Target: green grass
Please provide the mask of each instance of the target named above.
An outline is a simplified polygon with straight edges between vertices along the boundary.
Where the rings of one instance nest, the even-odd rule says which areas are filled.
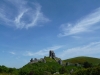
[[[53,59],[48,57],[43,58],[47,61],[45,62],[57,62]]]
[[[82,63],[86,62],[86,61],[90,63],[95,64],[95,65],[100,63],[100,59],[98,58],[91,57],[81,56],[82,57],[77,57],[64,60],[63,62],[78,63]]]

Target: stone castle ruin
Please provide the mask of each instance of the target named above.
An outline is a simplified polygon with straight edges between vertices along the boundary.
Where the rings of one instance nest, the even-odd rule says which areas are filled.
[[[61,65],[62,65],[62,60],[61,59],[57,59],[57,56],[56,58],[55,54],[53,50],[50,50],[49,53],[49,58],[53,59]],[[33,59],[32,57],[29,63],[30,64],[40,62],[42,62],[46,63],[45,57],[44,58],[40,58],[40,59],[35,58]]]
[[[31,58],[30,62],[33,63],[33,62],[36,63],[38,62],[38,59],[36,58],[35,57],[33,61],[33,58]]]
[[[54,51],[50,50],[49,53],[49,57],[51,58],[55,58],[55,54]]]
[[[62,65],[62,60],[61,59],[57,59],[57,58],[53,50],[50,50],[49,53],[49,57],[53,59],[61,65]]]
[[[29,63],[30,64],[39,62],[43,62],[46,63],[46,60],[43,58],[38,59],[36,58],[33,59],[32,57]]]

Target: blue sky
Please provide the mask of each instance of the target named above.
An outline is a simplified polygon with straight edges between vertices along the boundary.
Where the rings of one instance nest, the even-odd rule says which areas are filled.
[[[1,0],[0,3],[0,65],[4,65],[10,67],[14,67],[18,68],[21,67],[27,63],[28,63],[31,58],[40,58],[48,55],[49,50],[53,50],[56,54],[56,56],[61,58],[62,59],[66,59],[79,56],[87,56],[100,58],[100,0],[52,0]]]

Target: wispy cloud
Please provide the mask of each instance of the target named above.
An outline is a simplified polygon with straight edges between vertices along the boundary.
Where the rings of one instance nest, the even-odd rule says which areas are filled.
[[[85,17],[74,24],[67,24],[69,23],[63,24],[62,23],[61,28],[63,32],[58,35],[60,36],[64,36],[73,35],[85,32],[90,32],[95,30],[98,29],[98,24],[96,23],[100,23],[100,8],[97,9],[93,12]],[[99,28],[100,30],[100,27]]]
[[[10,54],[15,55],[17,53],[13,52],[9,52]]]
[[[26,51],[27,52],[23,55],[28,56],[44,56],[48,54],[49,52],[49,50],[54,50],[54,51],[59,49],[64,46],[54,46],[52,47],[51,47],[37,51],[38,52]]]
[[[90,43],[90,44],[78,47],[67,49],[62,51],[64,52],[60,53],[62,54],[60,55],[59,56],[64,59],[69,58],[80,56],[87,56],[98,57],[98,56],[100,53],[100,42],[94,42]]]
[[[24,28],[28,29],[28,28],[41,25],[41,22],[42,24],[51,21],[49,19],[45,17],[43,13],[41,11],[41,6],[37,3],[31,3],[30,1],[30,3],[24,0],[16,0],[18,1],[8,0],[9,1],[4,0],[7,2],[3,3],[3,1],[0,8],[0,22],[1,20],[0,24],[8,25],[9,26],[13,26],[17,28],[21,28],[20,29]]]
[[[8,51],[2,50],[4,51],[0,51],[5,54],[9,53],[13,55],[16,55],[16,52],[12,51]]]

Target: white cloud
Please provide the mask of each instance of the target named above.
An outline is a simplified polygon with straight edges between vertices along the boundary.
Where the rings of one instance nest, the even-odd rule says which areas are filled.
[[[65,23],[67,24],[63,24],[62,23],[61,28],[63,32],[58,35],[60,36],[64,36],[73,35],[85,32],[90,32],[95,30],[98,29],[98,24],[96,23],[100,23],[100,8],[97,9],[93,12],[82,19],[80,20],[75,24],[69,24]],[[100,30],[100,27],[99,28]]]
[[[2,50],[4,51],[0,51],[5,54],[5,53],[9,53],[13,55],[16,55],[16,52],[12,51],[8,51]]]
[[[73,38],[80,39],[82,37],[76,36],[72,36]]]
[[[18,1],[11,0],[7,0],[9,1],[4,0],[7,1],[4,3],[2,3],[0,9],[1,13],[0,11],[0,18],[1,24],[8,25],[9,26],[13,26],[17,28],[21,28],[20,29],[24,28],[28,29],[28,28],[41,25],[41,23],[45,23],[51,20],[49,20],[49,19],[45,17],[43,13],[41,11],[41,6],[37,3],[32,3],[28,4],[28,2],[24,0],[16,0]],[[5,3],[7,2],[7,4]]]
[[[19,28],[23,28],[25,24],[21,23],[21,19],[23,16],[26,11],[27,13],[27,10],[25,10],[19,14],[15,19],[16,27]]]
[[[26,51],[27,52],[23,55],[28,56],[44,56],[48,54],[49,52],[49,50],[53,50],[54,51],[59,49],[63,46],[52,46],[54,47],[45,48],[47,49],[40,50],[36,52]]]
[[[64,50],[63,51],[61,54],[61,55],[58,56],[62,58],[63,58],[63,59],[75,57],[80,56],[87,56],[98,57],[98,54],[100,54],[100,42],[95,42],[91,43],[87,45],[79,47],[72,48]]]
[[[13,52],[9,52],[10,54],[15,55],[17,53]]]

